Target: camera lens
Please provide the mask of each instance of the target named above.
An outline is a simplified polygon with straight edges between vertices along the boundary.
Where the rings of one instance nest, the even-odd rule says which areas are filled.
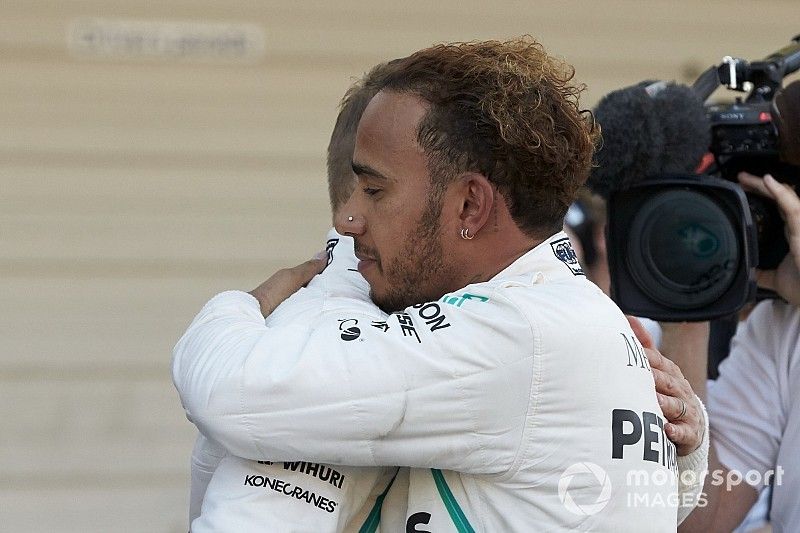
[[[741,255],[740,245],[735,232],[735,226],[720,206],[705,194],[689,189],[673,189],[663,191],[647,199],[634,216],[630,228],[627,257],[629,270],[642,291],[659,303],[676,308],[689,309],[707,305],[720,298],[734,282]]]

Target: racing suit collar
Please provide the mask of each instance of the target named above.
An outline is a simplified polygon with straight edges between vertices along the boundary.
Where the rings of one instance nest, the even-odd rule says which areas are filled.
[[[532,276],[531,283],[537,283],[585,275],[578,260],[568,236],[561,230],[527,252],[491,279],[498,280],[528,275]]]
[[[340,234],[332,228],[328,231],[326,241],[327,265],[321,274],[317,275],[309,282],[308,286],[320,288],[329,297],[349,297],[364,300],[369,298],[369,285],[357,270],[358,260],[354,253],[354,241],[351,237]]]

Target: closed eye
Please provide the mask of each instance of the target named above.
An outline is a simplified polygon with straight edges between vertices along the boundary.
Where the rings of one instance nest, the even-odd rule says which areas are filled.
[[[378,188],[376,188],[366,187],[362,189],[365,194],[369,196],[373,196],[380,192],[382,190]]]

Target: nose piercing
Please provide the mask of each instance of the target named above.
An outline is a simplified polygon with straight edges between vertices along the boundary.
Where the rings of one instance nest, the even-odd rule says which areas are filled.
[[[348,216],[347,220],[350,222],[353,222],[354,218],[353,216]]]

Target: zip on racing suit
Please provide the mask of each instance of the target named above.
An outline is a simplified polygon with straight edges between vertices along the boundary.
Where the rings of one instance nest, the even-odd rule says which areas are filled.
[[[176,347],[172,374],[188,415],[202,431],[237,456],[255,460],[308,461],[361,466],[411,466],[406,513],[396,511],[404,498],[386,498],[384,516],[401,516],[411,532],[421,523],[432,530],[487,531],[574,528],[585,530],[640,530],[644,519],[649,532],[675,530],[677,496],[675,447],[666,438],[647,359],[620,310],[596,287],[585,279],[564,234],[560,233],[534,248],[492,279],[386,317],[364,300],[325,306],[315,321],[266,326],[255,297],[235,290],[216,296],[203,308]],[[706,459],[703,448],[691,461],[701,465]]]

